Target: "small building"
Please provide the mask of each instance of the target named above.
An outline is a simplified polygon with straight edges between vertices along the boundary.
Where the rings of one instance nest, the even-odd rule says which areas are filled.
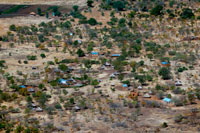
[[[147,93],[143,95],[143,98],[151,98],[151,96]]]
[[[111,86],[115,86],[115,83],[111,83]]]
[[[22,85],[18,87],[22,88],[26,88],[26,86],[24,85]]]
[[[79,42],[77,43],[82,44],[82,41],[80,40],[77,41]]]
[[[43,112],[43,109],[41,107],[37,107],[36,110],[36,112]]]
[[[73,36],[73,33],[71,32],[68,34],[71,36]]]
[[[32,108],[36,108],[37,107],[33,102],[31,105]]]
[[[163,101],[167,103],[170,103],[171,101],[171,99],[169,98],[164,98]]]
[[[110,76],[110,78],[115,78],[116,77],[114,73],[113,72]]]
[[[138,86],[138,89],[141,90],[144,88],[142,86]]]
[[[107,62],[103,65],[107,66],[111,66],[111,64]]]
[[[31,12],[30,15],[32,16],[36,16],[36,13],[35,12]]]
[[[126,88],[129,86],[127,84],[123,84],[123,87]]]
[[[122,55],[120,54],[112,54],[111,57],[120,57]]]
[[[81,110],[79,106],[76,106],[74,107],[75,111],[80,111]]]
[[[58,83],[64,85],[69,85],[69,83],[66,83],[69,81],[64,79],[59,79]]]
[[[26,90],[30,93],[34,93],[36,91],[32,88],[28,88],[28,90]]]
[[[83,84],[78,83],[73,86],[75,87],[83,87]]]
[[[92,51],[91,54],[94,58],[95,57],[99,55],[99,53],[95,51]]]
[[[178,81],[175,81],[175,85],[178,86],[182,86],[182,82],[180,80],[176,80]]]
[[[165,67],[169,67],[170,65],[170,63],[165,61],[163,61],[162,63],[161,61],[161,66]]]

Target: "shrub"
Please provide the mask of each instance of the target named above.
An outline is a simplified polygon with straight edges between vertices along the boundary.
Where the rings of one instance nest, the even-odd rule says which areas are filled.
[[[27,59],[30,60],[36,60],[37,58],[37,56],[32,56],[34,55],[30,56],[28,54]]]
[[[113,2],[113,8],[117,9],[119,11],[123,11],[125,7],[125,3],[124,2],[119,0],[120,1],[117,1]]]
[[[182,13],[180,15],[181,18],[184,19],[190,19],[194,17],[194,13],[193,13],[192,9],[188,8],[184,8],[182,11]]]
[[[55,106],[56,109],[62,109],[62,106],[58,103],[56,103]]]
[[[178,72],[182,72],[186,70],[189,70],[185,67],[179,67],[178,70]]]
[[[62,24],[62,27],[69,28],[72,26],[70,21],[66,21],[66,22]]]
[[[94,3],[93,0],[88,0],[87,3],[88,8],[89,7],[93,7],[92,3],[93,4]]]
[[[172,92],[175,94],[182,94],[183,92],[183,90],[179,87],[177,88],[175,88]]]
[[[82,49],[78,49],[77,51],[78,57],[82,57],[86,55],[85,54],[83,50]]]
[[[172,56],[176,55],[176,51],[168,51],[168,53],[171,57]]]
[[[74,4],[73,9],[76,13],[77,12],[79,8],[79,6],[75,5]]]
[[[168,127],[168,125],[165,121],[162,125],[163,129],[164,128]]]
[[[125,18],[121,18],[118,23],[119,26],[121,27],[126,26],[126,19]]]
[[[150,14],[153,15],[158,16],[164,14],[162,13],[163,7],[162,5],[156,5],[155,7],[151,9]]]
[[[183,119],[183,116],[182,115],[179,115],[175,116],[174,120],[176,123],[180,123]]]
[[[184,105],[182,99],[178,98],[173,98],[173,103],[174,101],[175,106],[183,106]]]
[[[28,60],[27,62],[25,59],[24,64],[28,64]]]
[[[59,69],[65,72],[68,70],[68,66],[67,66],[64,64],[60,64],[58,67]]]
[[[16,31],[16,27],[13,23],[13,25],[10,25],[9,30],[14,31]]]
[[[162,67],[159,71],[159,75],[162,76],[162,77],[165,81],[165,79],[170,79],[170,70],[168,68],[164,67]]]
[[[0,60],[0,67],[5,67],[5,66],[4,63],[5,65],[5,60]]]
[[[46,58],[46,56],[43,52],[40,56],[43,58]]]
[[[97,24],[97,23],[96,19],[92,18],[91,17],[88,21],[88,25],[89,24],[93,26]]]
[[[42,13],[41,8],[37,8],[37,11],[38,15],[42,16]]]

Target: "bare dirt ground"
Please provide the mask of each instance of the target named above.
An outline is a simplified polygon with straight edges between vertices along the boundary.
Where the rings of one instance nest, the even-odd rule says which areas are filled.
[[[76,5],[74,4],[81,6],[85,6],[86,4],[86,0],[1,0],[0,3],[1,4],[43,4],[47,5],[45,4],[52,5],[60,5],[64,6],[65,5]]]

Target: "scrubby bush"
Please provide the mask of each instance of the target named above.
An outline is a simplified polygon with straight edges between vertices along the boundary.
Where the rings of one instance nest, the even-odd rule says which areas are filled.
[[[159,75],[162,76],[162,77],[165,81],[165,79],[170,79],[170,70],[168,68],[164,67],[162,67],[159,71]]]
[[[162,15],[163,14],[162,9],[163,11],[163,6],[159,4],[160,5],[157,5],[153,8],[151,9],[150,14],[152,15],[159,16],[157,15]]]
[[[190,19],[194,17],[194,13],[193,13],[192,9],[188,8],[184,8],[182,11],[182,13],[180,15],[181,18],[184,19]]]
[[[85,56],[85,54],[83,50],[82,49],[78,49],[77,52],[78,56],[81,57]]]
[[[178,70],[178,72],[182,72],[186,70],[189,70],[185,67],[179,67]]]
[[[27,58],[29,60],[36,60],[37,58],[37,56],[30,55],[32,56],[28,55]]]
[[[59,69],[65,72],[68,70],[68,66],[67,66],[64,64],[60,64],[58,67]]]
[[[176,55],[176,51],[168,51],[168,54],[172,56]]]
[[[183,99],[179,98],[176,98],[176,97],[171,100],[173,101],[175,106],[183,106],[184,104],[184,103]]]
[[[182,115],[179,115],[175,116],[174,120],[176,123],[180,123],[183,119],[183,116]]]
[[[94,3],[93,0],[87,0],[87,6],[89,7],[93,7],[92,3],[93,4]]]
[[[43,52],[40,56],[43,58],[46,58],[46,56]]]
[[[91,18],[87,21],[89,22],[87,23],[93,26],[97,24],[97,22],[95,18]]]
[[[114,1],[113,4],[113,8],[117,9],[119,11],[123,11],[125,7],[125,3],[124,2],[119,0],[120,1]]]

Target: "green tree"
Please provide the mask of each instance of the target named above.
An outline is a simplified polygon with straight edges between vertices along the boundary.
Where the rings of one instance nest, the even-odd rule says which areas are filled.
[[[89,7],[93,7],[92,3],[93,4],[94,3],[93,0],[88,0],[87,3],[88,8]]]
[[[189,99],[190,103],[193,103],[195,99],[195,94],[193,92],[189,92],[187,96],[188,96],[188,101]]]
[[[91,18],[87,21],[89,22],[87,23],[93,26],[97,24],[97,22],[95,18]]]
[[[188,8],[184,8],[182,11],[182,13],[180,15],[181,18],[184,19],[190,19],[194,17],[194,13],[193,13],[192,9]]]
[[[46,13],[46,17],[48,20],[49,16],[49,13],[47,11]]]
[[[43,58],[46,58],[46,56],[43,52],[40,56]]]
[[[86,55],[85,54],[83,50],[79,48],[77,51],[78,57],[82,57]]]
[[[42,16],[42,11],[40,7],[36,9],[38,10],[37,11],[38,15]]]
[[[65,72],[68,70],[68,66],[67,66],[64,64],[60,64],[58,67],[59,69]]]
[[[19,124],[16,128],[15,133],[21,133],[24,129],[24,127],[20,125]]]
[[[121,18],[118,23],[119,26],[122,27],[126,26],[126,19],[125,18]]]
[[[162,76],[163,79],[170,79],[170,70],[168,68],[164,67],[162,67],[159,71],[159,75]]]
[[[95,79],[96,80],[92,80],[91,85],[96,86],[100,83]]]
[[[113,2],[113,8],[117,9],[119,11],[123,11],[125,7],[125,3],[124,2],[119,0],[120,1],[117,1]]]
[[[11,26],[10,24],[9,30],[12,31],[16,31],[16,27],[13,23]]]
[[[73,9],[76,13],[77,12],[79,8],[79,6],[75,5],[74,4]]]
[[[151,9],[150,14],[153,15],[158,16],[164,14],[162,13],[163,7],[163,6],[159,4],[157,5],[153,8]]]

